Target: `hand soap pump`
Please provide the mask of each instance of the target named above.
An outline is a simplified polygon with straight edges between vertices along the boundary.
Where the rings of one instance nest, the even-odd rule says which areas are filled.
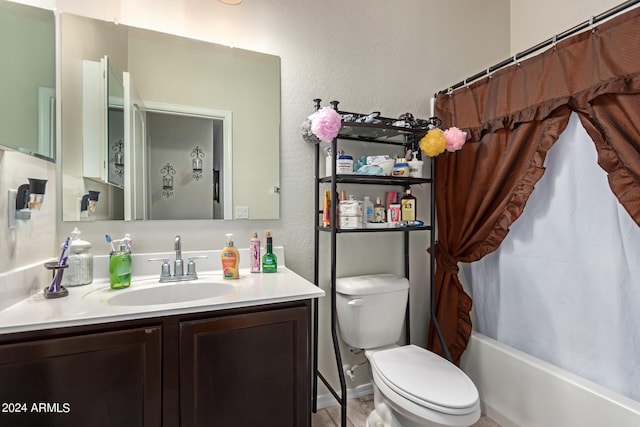
[[[423,176],[423,161],[416,158],[417,152],[413,152],[412,155],[412,159],[408,162],[409,170],[409,176],[415,178],[422,178]]]
[[[128,288],[131,284],[132,267],[131,244],[131,238],[127,233],[123,239],[113,241],[113,243],[117,243],[119,246],[117,250],[112,245],[109,237],[107,241],[111,244],[111,248],[109,264],[110,286],[113,290]]]
[[[225,247],[223,248],[221,256],[221,262],[223,274],[223,279],[239,279],[239,265],[240,259],[238,250],[235,246],[231,238],[234,234],[226,234],[227,242]]]

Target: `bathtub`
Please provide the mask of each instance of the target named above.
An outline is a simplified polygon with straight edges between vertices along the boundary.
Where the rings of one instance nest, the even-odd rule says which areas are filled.
[[[504,427],[520,426],[525,427],[640,427],[640,402],[631,399],[492,339],[477,332],[473,332],[468,346],[462,358],[461,367],[474,382],[479,391],[482,404],[482,412]]]

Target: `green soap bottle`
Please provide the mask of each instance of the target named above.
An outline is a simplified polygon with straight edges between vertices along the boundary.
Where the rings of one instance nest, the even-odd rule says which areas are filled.
[[[265,232],[266,242],[266,252],[262,258],[262,273],[277,273],[277,256],[273,253],[272,238],[270,231]]]
[[[125,245],[121,245],[120,250],[116,252],[112,252],[110,255],[109,269],[110,279],[110,285],[111,289],[120,289],[127,288],[131,285],[132,262],[130,250]]]

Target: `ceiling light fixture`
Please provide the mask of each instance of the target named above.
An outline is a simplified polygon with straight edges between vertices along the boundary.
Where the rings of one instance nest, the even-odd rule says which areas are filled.
[[[218,0],[222,3],[229,5],[237,5],[241,3],[243,1],[241,0]]]

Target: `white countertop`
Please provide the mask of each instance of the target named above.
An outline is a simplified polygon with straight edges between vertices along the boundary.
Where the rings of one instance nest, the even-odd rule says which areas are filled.
[[[324,297],[326,292],[282,265],[275,274],[250,273],[248,269],[240,268],[240,280],[224,280],[220,271],[198,272],[199,280],[193,281],[158,284],[159,274],[134,277],[129,288],[121,290],[110,290],[108,279],[97,279],[90,285],[75,287],[68,287],[69,295],[62,298],[46,299],[41,291],[1,311],[0,312],[0,333],[4,334],[9,333],[102,323],[228,309]],[[223,295],[211,298],[168,304],[124,306],[111,304],[108,300],[112,296],[161,285],[179,287],[186,283],[191,283],[203,286],[228,286],[232,288]]]

